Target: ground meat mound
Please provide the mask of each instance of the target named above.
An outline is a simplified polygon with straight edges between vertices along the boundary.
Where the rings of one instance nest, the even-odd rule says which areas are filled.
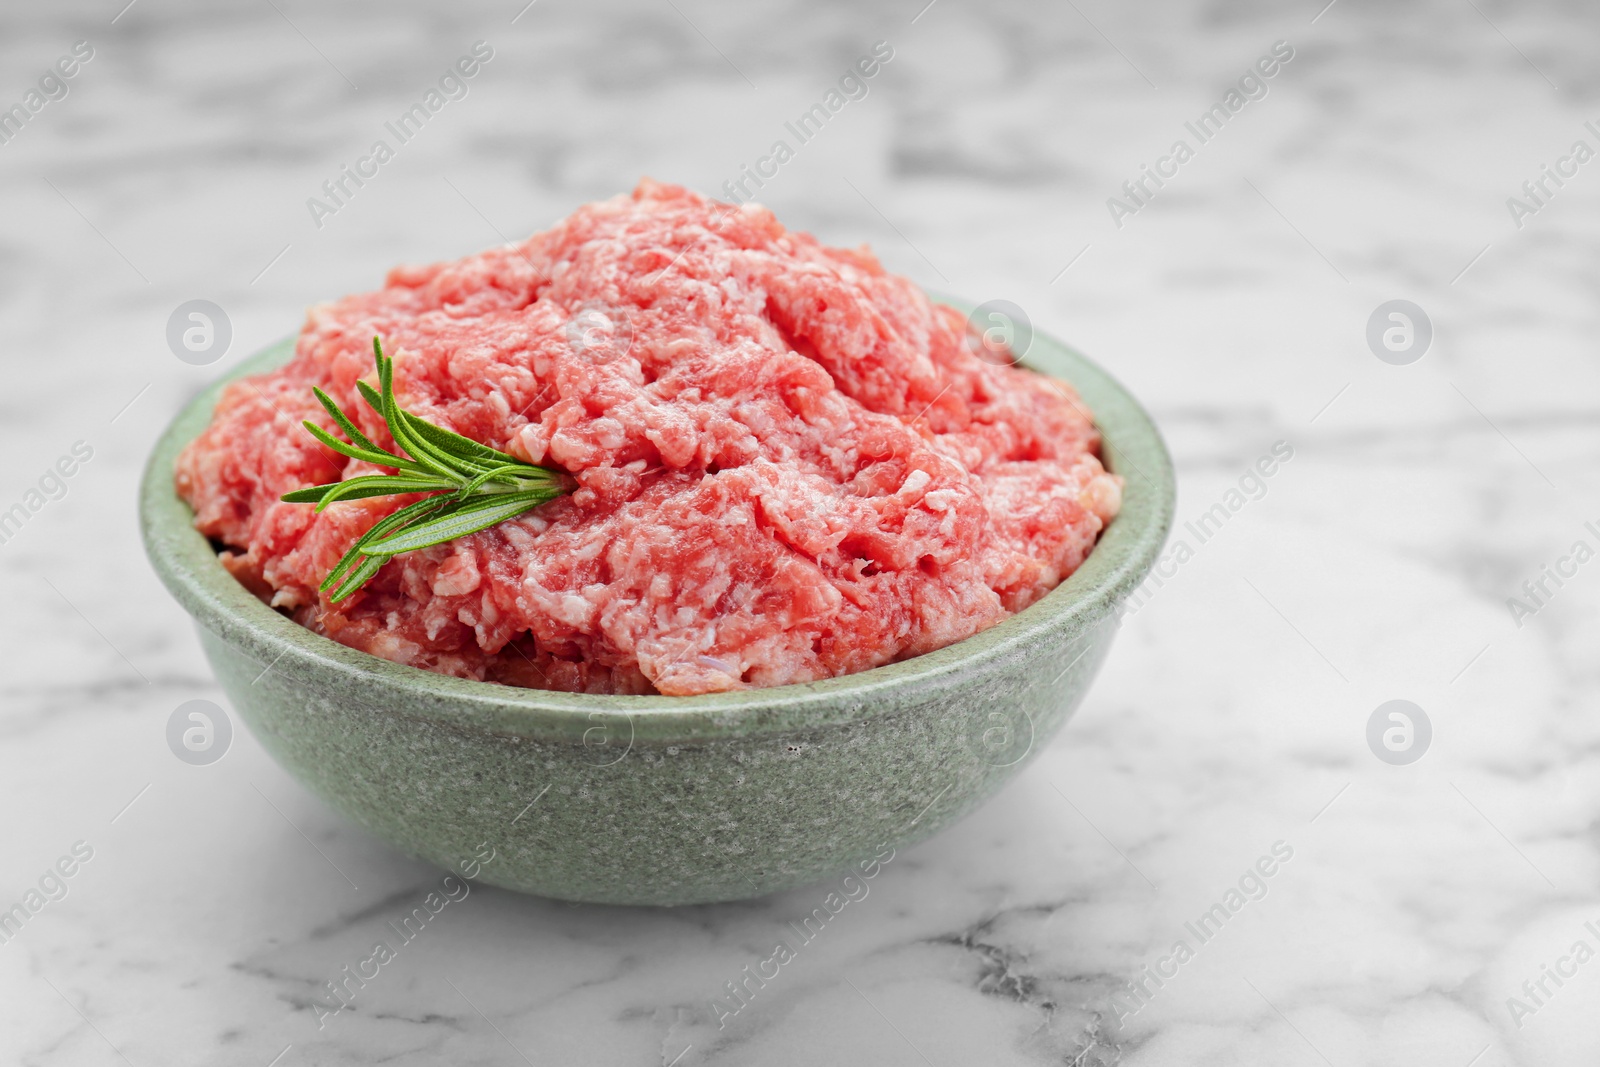
[[[784,228],[764,207],[724,205],[676,187],[645,181],[632,195],[587,205],[544,234],[453,262],[393,270],[382,289],[313,308],[286,367],[229,385],[208,428],[180,455],[175,484],[232,573],[270,603],[324,636],[393,661],[464,678],[564,691],[688,695],[841,676],[943,647],[991,626],[1039,598],[1077,569],[1119,507],[1122,481],[1102,468],[1090,415],[1069,385],[979,354],[960,313],[932,303],[911,281],[886,273],[867,249],[833,249]],[[320,385],[375,442],[394,448],[382,422],[358,399],[356,380],[376,381],[370,346],[376,333],[394,360],[399,405],[459,433],[573,476],[576,491],[484,532],[395,558],[355,596],[330,606],[316,588],[356,536],[415,496],[336,503],[323,513],[278,499],[286,491],[379,470],[324,450],[299,424],[306,417],[337,433],[311,393]]]

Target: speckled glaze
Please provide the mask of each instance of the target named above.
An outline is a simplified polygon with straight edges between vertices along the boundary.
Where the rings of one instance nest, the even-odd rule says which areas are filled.
[[[515,890],[590,903],[688,904],[749,898],[810,882],[874,855],[928,837],[974,809],[1024,766],[1076,710],[1112,643],[1119,605],[1142,580],[1166,538],[1176,496],[1171,462],[1158,432],[1138,403],[1104,371],[1061,344],[1036,334],[1026,362],[1075,383],[1103,433],[1107,466],[1126,478],[1123,509],[1079,571],[1034,606],[963,642],[905,662],[815,683],[691,697],[604,697],[517,689],[447,677],[375,658],[312,633],[262,604],[225,572],[172,487],[175,455],[205,426],[225,380],[270,369],[290,358],[292,339],[260,352],[190,403],[167,428],[148,462],[141,490],[141,521],[147,552],[163,582],[196,621],[202,645],[237,712],[272,756],[323,800],[396,848],[451,867],[488,841],[499,853],[482,880]]]

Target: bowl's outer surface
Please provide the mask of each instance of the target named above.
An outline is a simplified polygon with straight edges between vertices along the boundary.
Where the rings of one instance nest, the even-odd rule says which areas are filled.
[[[1165,541],[1176,495],[1170,459],[1155,427],[1134,399],[1102,370],[1063,345],[1036,334],[1026,362],[1075,384],[1103,433],[1107,465],[1125,477],[1124,507],[1078,572],[1035,605],[966,641],[911,660],[815,683],[694,697],[604,697],[514,689],[437,675],[375,658],[314,634],[264,605],[227,574],[172,487],[174,457],[206,425],[225,381],[280,365],[292,355],[292,340],[268,348],[192,401],[164,433],[149,462],[140,494],[146,549],[160,577],[197,622],[203,647],[235,709],[274,758],[332,807],[406,852],[452,868],[486,842],[497,851],[480,878],[503,887],[567,900],[623,904],[684,904],[748,898],[814,881],[881,852],[922,839],[969,812],[1024,766],[1078,707],[1115,634],[1117,606],[1141,581]]]

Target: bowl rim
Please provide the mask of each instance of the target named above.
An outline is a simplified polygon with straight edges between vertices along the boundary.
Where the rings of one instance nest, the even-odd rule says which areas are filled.
[[[1123,507],[1076,572],[1034,604],[971,637],[926,654],[851,674],[809,682],[694,696],[580,694],[521,688],[452,677],[382,659],[315,633],[262,603],[220,565],[209,541],[192,526],[192,510],[175,492],[172,470],[179,451],[209,423],[216,403],[227,384],[277,367],[291,359],[298,335],[284,339],[239,362],[186,403],[161,434],[146,464],[139,493],[140,526],[148,557],[163,583],[199,626],[282,676],[341,692],[342,698],[461,728],[537,738],[578,739],[594,728],[628,728],[629,748],[635,740],[704,742],[780,735],[868,719],[915,696],[961,684],[963,676],[997,666],[1044,643],[1061,646],[1093,634],[1142,581],[1164,545],[1175,511],[1175,478],[1169,453],[1151,417],[1124,387],[1096,363],[1046,334],[1035,330],[1023,364],[1071,382],[1094,415],[1107,468],[1124,476]],[[933,299],[969,313],[972,305],[933,294]]]

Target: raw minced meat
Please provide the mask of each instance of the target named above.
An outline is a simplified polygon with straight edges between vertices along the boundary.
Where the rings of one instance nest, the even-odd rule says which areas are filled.
[[[840,676],[937,649],[979,632],[1035,601],[1078,567],[1120,505],[1121,481],[1098,460],[1099,436],[1071,385],[979,355],[960,312],[932,303],[911,281],[886,273],[867,249],[833,249],[785,228],[761,206],[733,207],[647,180],[632,195],[587,205],[546,233],[455,262],[392,270],[384,288],[313,308],[287,366],[228,386],[209,426],[180,456],[175,480],[202,533],[224,545],[223,564],[256,593],[316,632],[386,659],[451,675],[529,687],[597,693],[695,694]],[[393,559],[354,597],[329,605],[316,589],[355,537],[414,496],[340,502],[323,512],[278,500],[283,492],[377,470],[326,451],[299,426],[305,417],[337,433],[311,392],[320,385],[374,441],[393,448],[383,423],[357,397],[356,380],[373,381],[372,336],[394,357],[397,401],[415,414],[525,459],[569,472],[577,490],[489,530]]]

